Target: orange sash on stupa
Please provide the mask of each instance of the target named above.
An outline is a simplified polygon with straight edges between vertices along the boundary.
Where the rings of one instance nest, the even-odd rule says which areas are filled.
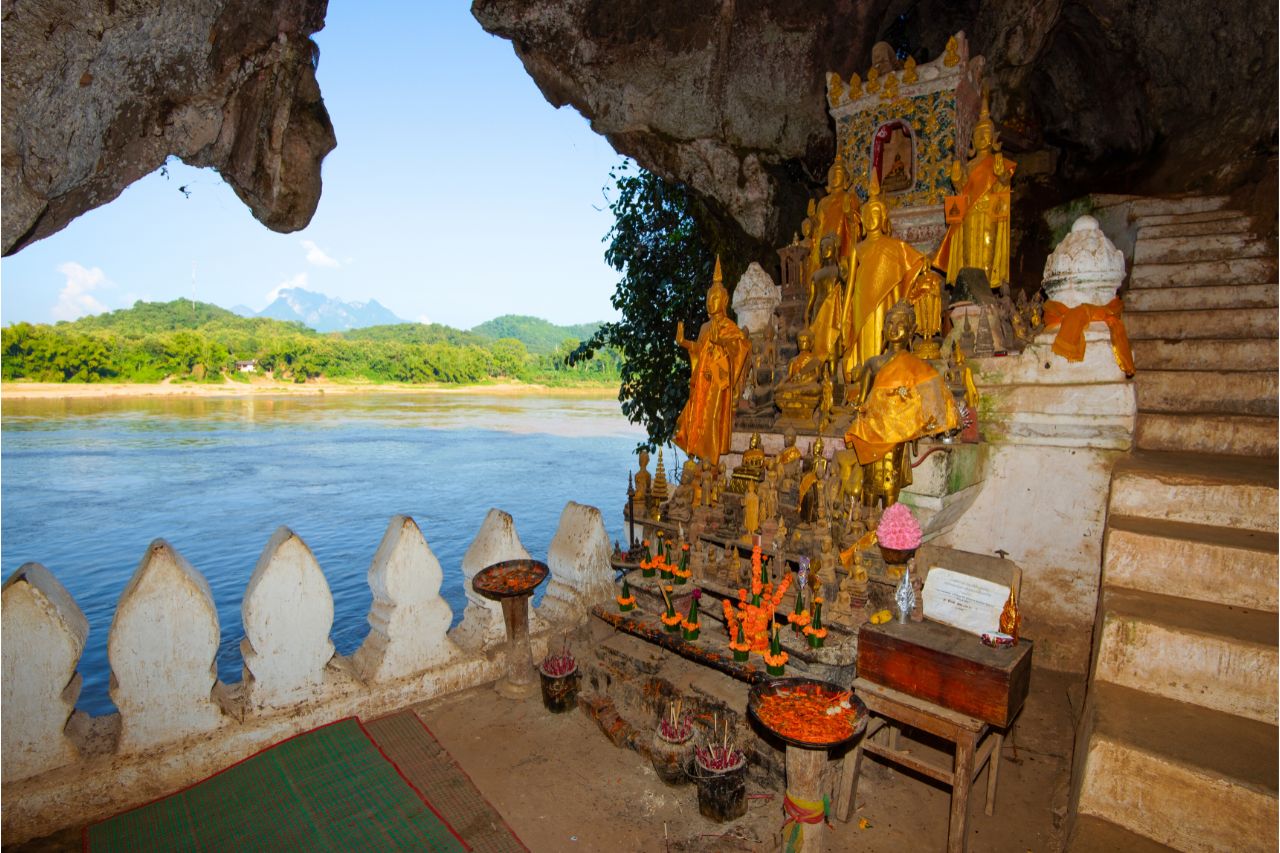
[[[1122,300],[1118,296],[1104,306],[1084,303],[1071,309],[1061,302],[1051,301],[1044,304],[1045,329],[1049,330],[1056,326],[1061,326],[1052,346],[1052,351],[1072,362],[1082,361],[1086,352],[1085,331],[1091,322],[1105,322],[1109,330],[1112,350],[1117,363],[1127,377],[1132,377],[1136,371],[1127,332],[1121,316],[1123,308]]]

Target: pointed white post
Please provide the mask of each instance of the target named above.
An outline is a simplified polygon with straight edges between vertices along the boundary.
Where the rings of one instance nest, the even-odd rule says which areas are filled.
[[[153,541],[121,597],[108,636],[108,655],[112,672],[109,694],[121,713],[120,752],[136,751],[217,728],[225,722],[222,710],[212,695],[217,683],[215,662],[220,638],[217,613],[207,580],[164,540]]]
[[[453,632],[454,640],[466,648],[485,648],[505,642],[505,631],[501,606],[495,601],[479,595],[472,587],[472,580],[479,571],[498,562],[514,559],[531,559],[518,537],[511,514],[492,507],[488,512],[475,538],[462,560],[464,591],[468,601],[462,622]]]
[[[443,576],[440,565],[412,518],[398,515],[392,518],[369,570],[369,581],[373,594],[373,604],[368,618],[372,629],[352,659],[359,677],[367,682],[384,682],[416,674],[445,663],[458,653],[458,648],[447,634],[453,616],[450,607],[439,594]]]
[[[65,734],[65,728],[79,694],[82,678],[75,670],[87,638],[89,624],[71,596],[44,566],[27,562],[4,583],[0,597],[0,638],[2,662],[0,681],[0,731],[3,739],[0,754],[1,775],[5,783],[25,778],[76,761],[79,752]]]
[[[242,605],[242,619],[246,635],[241,644],[246,702],[252,708],[284,708],[315,698],[325,679],[326,666],[335,654],[329,635],[334,616],[334,604],[327,580],[309,548],[292,530],[282,526],[275,531],[261,555],[246,590]]]
[[[562,513],[559,526],[549,548],[547,562],[552,577],[537,612],[548,621],[575,622],[584,617],[591,605],[612,599],[616,593],[610,560],[611,546],[600,511],[596,508],[569,501]]]

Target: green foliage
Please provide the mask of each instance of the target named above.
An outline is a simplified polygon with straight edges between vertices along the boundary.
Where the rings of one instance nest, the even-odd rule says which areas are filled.
[[[571,338],[577,341],[589,339],[600,327],[599,323],[558,326],[539,318],[521,315],[503,315],[474,327],[470,332],[488,341],[495,341],[506,338],[515,339],[522,342],[530,353],[537,355],[545,355],[553,353],[565,338]]]
[[[321,377],[350,381],[471,384],[506,379],[557,385],[617,382],[619,357],[605,357],[592,366],[568,366],[564,355],[577,347],[577,340],[560,340],[542,356],[531,353],[521,341],[509,338],[490,341],[482,336],[441,325],[399,324],[323,335],[298,323],[261,318],[244,318],[215,306],[184,299],[166,303],[136,303],[133,308],[51,325],[20,323],[0,329],[0,374],[5,380],[22,379],[51,382],[155,382],[165,379],[200,382],[247,381],[234,367],[237,360],[256,360],[260,371],[298,384]]]
[[[603,346],[618,349],[622,357],[619,399],[627,419],[645,425],[650,449],[669,442],[674,434],[678,417],[689,392],[689,363],[675,339],[677,324],[683,320],[687,336],[693,337],[707,317],[704,298],[712,279],[714,259],[692,210],[692,199],[685,188],[625,162],[610,173],[618,194],[610,206],[617,220],[607,236],[606,261],[622,274],[611,302],[622,314],[621,321],[605,324],[570,356],[571,364],[596,357]]]

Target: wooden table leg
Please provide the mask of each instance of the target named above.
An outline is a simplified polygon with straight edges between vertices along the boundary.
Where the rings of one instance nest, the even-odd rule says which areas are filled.
[[[848,821],[851,813],[856,805],[856,792],[863,752],[863,744],[885,725],[884,721],[873,717],[869,719],[864,732],[857,739],[854,746],[842,759],[837,795],[834,801],[834,814],[840,821]]]
[[[987,777],[987,787],[985,809],[986,816],[993,816],[996,789],[1002,751],[1003,733],[996,729],[991,735],[994,739],[993,747],[988,762]]]
[[[538,688],[534,673],[531,645],[528,628],[528,604],[530,596],[515,596],[500,599],[507,633],[506,664],[507,674],[496,683],[495,689],[502,696],[514,699],[524,698],[533,694]]]
[[[823,791],[822,776],[827,760],[827,749],[806,749],[789,745],[786,748],[786,795],[793,801],[803,800],[808,803],[817,803],[817,810],[822,809]],[[796,849],[802,853],[817,853],[825,848],[821,834],[824,830],[823,823],[799,823],[803,835],[802,842]],[[784,830],[784,837],[794,830],[794,824]]]
[[[967,842],[966,820],[967,816],[967,802],[972,780],[975,749],[975,732],[960,731],[955,742],[956,748],[952,781],[951,803],[948,833],[947,853],[965,853]]]

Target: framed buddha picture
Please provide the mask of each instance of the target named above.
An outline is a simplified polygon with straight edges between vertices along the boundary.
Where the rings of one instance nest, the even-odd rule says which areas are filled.
[[[910,125],[904,120],[894,119],[880,125],[873,136],[871,162],[882,192],[886,194],[895,194],[909,191],[915,185],[915,139]]]

